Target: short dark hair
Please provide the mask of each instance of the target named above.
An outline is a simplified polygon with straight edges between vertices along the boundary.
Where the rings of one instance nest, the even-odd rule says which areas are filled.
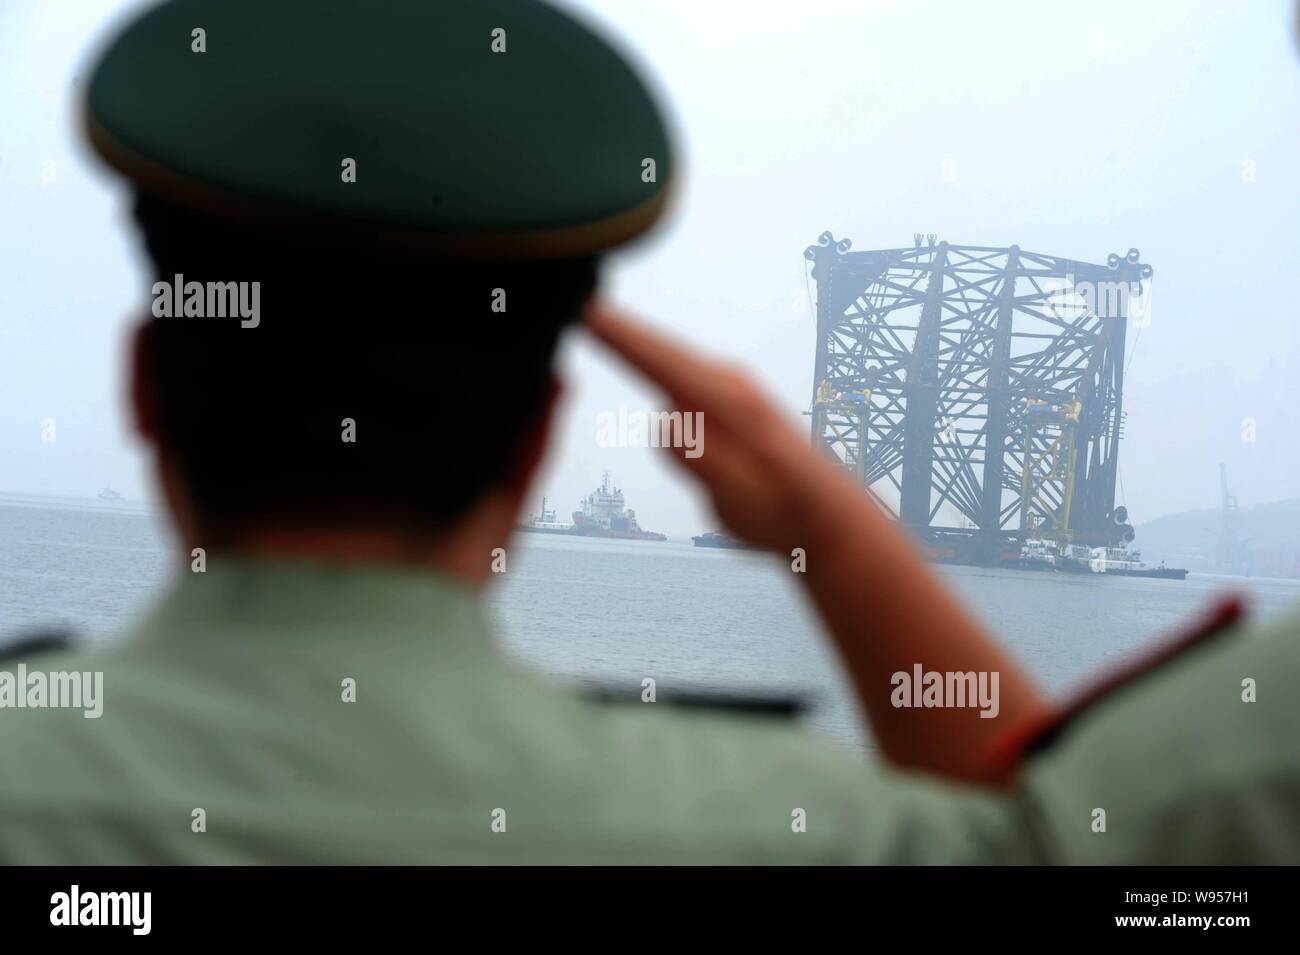
[[[260,282],[258,327],[243,327],[238,317],[153,317],[146,331],[145,361],[156,385],[159,440],[186,484],[202,530],[213,541],[259,526],[388,525],[430,535],[455,525],[484,493],[515,474],[526,435],[538,424],[549,393],[556,342],[597,286],[595,258],[538,263],[456,263],[308,235],[192,212],[140,193],[134,209],[158,283]],[[344,419],[353,419],[355,441],[344,441]]]

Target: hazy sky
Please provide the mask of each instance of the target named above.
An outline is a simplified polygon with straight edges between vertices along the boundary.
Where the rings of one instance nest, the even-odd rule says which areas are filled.
[[[1151,324],[1138,341],[1126,388],[1127,437],[1121,459],[1124,496],[1135,521],[1217,503],[1218,462],[1226,461],[1242,505],[1300,495],[1300,322],[1296,322],[1296,216],[1300,201],[1300,72],[1289,4],[1280,0],[1024,2],[715,2],[603,0],[574,3],[636,55],[666,97],[677,127],[682,178],[667,226],[611,263],[606,285],[616,299],[699,344],[754,368],[794,417],[806,409],[813,371],[814,325],[803,249],[827,228],[861,250],[909,245],[913,232],[934,232],[954,244],[1005,245],[1093,262],[1136,246],[1155,270]],[[2,0],[0,15],[0,490],[89,496],[109,484],[133,500],[153,497],[147,459],[129,432],[123,399],[123,349],[130,311],[146,300],[147,283],[126,228],[125,191],[89,156],[76,122],[89,55],[128,5],[114,0]],[[577,335],[563,354],[569,388],[558,441],[536,489],[566,513],[611,468],[644,526],[673,535],[696,533],[714,524],[700,498],[654,450],[599,448],[596,422],[601,411],[653,409],[656,398]],[[57,422],[57,441],[41,442],[42,420]],[[1241,440],[1245,418],[1255,421],[1256,441]]]

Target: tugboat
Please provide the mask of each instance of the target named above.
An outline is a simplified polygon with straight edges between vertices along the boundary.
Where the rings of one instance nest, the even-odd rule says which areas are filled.
[[[624,498],[622,490],[612,485],[609,471],[604,471],[601,485],[582,500],[581,510],[573,512],[573,528],[569,533],[580,536],[659,541],[667,540],[666,535],[642,530],[636,521],[635,512],[624,507]]]
[[[533,517],[529,522],[518,525],[517,529],[525,532],[573,535],[573,525],[557,522],[555,509],[547,509],[547,500],[544,496],[542,500],[540,516]]]
[[[547,500],[543,497],[541,515],[517,526],[517,530],[525,532],[635,540],[666,541],[666,535],[642,530],[636,521],[635,512],[624,507],[624,497],[621,490],[611,484],[609,472],[605,470],[601,486],[582,499],[580,510],[572,512],[573,524],[567,524],[557,521],[554,509],[547,509]]]
[[[1035,571],[1052,571],[1056,569],[1057,559],[1050,543],[1040,538],[1027,538],[1023,544],[1018,558],[1012,565],[1017,569]]]
[[[1071,545],[1056,563],[1057,568],[1066,572],[1104,574],[1114,576],[1184,580],[1189,572],[1185,569],[1166,567],[1163,562],[1157,567],[1151,567],[1142,561],[1140,551],[1121,546],[1091,548],[1079,545]]]

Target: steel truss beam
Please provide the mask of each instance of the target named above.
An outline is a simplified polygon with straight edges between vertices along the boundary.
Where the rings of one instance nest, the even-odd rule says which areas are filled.
[[[860,252],[825,231],[805,252],[817,287],[817,341],[813,386],[871,395],[860,414],[823,406],[814,416],[813,440],[860,476],[864,486],[909,527],[930,537],[953,531],[974,533],[990,550],[1024,534],[1026,520],[1040,528],[1062,523],[1067,501],[1074,542],[1096,546],[1115,542],[1114,498],[1123,413],[1123,364],[1129,309],[1135,298],[1147,294],[1152,270],[1133,249],[1100,265],[1011,248],[959,246],[916,235],[913,247]],[[1032,506],[1022,515],[1022,475],[1042,450],[1033,427],[1025,428],[1027,402],[1081,403],[1070,473],[1043,477],[1029,496]]]

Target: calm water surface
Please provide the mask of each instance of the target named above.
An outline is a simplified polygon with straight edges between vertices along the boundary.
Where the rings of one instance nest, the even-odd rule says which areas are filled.
[[[664,543],[566,538],[525,534],[511,547],[507,570],[489,591],[489,605],[507,651],[550,673],[639,689],[643,677],[654,677],[662,699],[678,686],[796,692],[814,699],[813,724],[847,741],[865,743],[860,720],[817,621],[786,562],[753,553],[697,549],[689,541]],[[1225,593],[1246,593],[1253,614],[1264,618],[1300,601],[1300,582],[1193,575],[1185,582],[1028,573],[981,568],[943,567],[937,570],[1050,690],[1061,691],[1143,643],[1175,632]],[[91,641],[111,641],[166,583],[175,566],[163,521],[142,507],[101,502],[7,496],[0,499],[0,634],[52,624],[67,626]]]

